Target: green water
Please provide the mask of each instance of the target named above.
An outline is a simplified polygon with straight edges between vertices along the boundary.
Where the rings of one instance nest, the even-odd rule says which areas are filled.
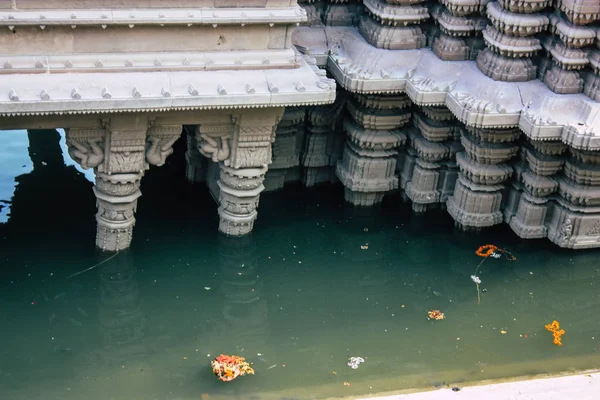
[[[68,280],[68,276],[108,258],[94,250],[95,206],[90,182],[72,166],[65,166],[60,148],[51,140],[24,165],[22,154],[28,155],[26,132],[0,133],[0,148],[7,149],[24,142],[21,152],[0,150],[2,184],[11,198],[4,198],[6,221],[0,225],[0,399],[121,400],[142,399],[317,399],[338,396],[355,396],[479,380],[600,368],[600,321],[596,311],[599,304],[600,251],[564,251],[545,241],[521,241],[504,225],[482,234],[460,234],[444,210],[418,217],[396,196],[389,196],[381,207],[361,211],[344,205],[342,187],[334,186],[309,190],[294,186],[276,194],[263,194],[254,233],[244,239],[229,239],[217,234],[217,208],[205,187],[186,184],[182,140],[166,166],[149,170],[144,178],[132,248],[96,268]],[[243,355],[253,364],[257,374],[221,384],[210,371],[210,360],[221,353]],[[481,260],[473,252],[487,242],[509,249],[518,260],[487,259],[480,268],[481,302],[478,306],[476,286],[470,278]],[[562,348],[556,347],[544,326],[556,319],[566,331]],[[442,321],[429,321],[426,311],[439,308],[447,317]],[[354,370],[346,364],[348,356],[362,356],[366,361]]]

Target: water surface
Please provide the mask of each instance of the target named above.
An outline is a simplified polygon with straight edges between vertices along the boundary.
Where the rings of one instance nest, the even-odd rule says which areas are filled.
[[[263,195],[254,234],[238,240],[217,234],[217,208],[205,187],[188,185],[184,178],[183,140],[165,167],[148,170],[143,182],[132,249],[75,278],[66,277],[108,259],[94,249],[95,201],[88,178],[75,168],[59,145],[64,138],[50,130],[37,156],[27,152],[27,132],[0,132],[1,163],[0,198],[11,206],[0,229],[0,399],[55,399],[318,399],[333,396],[351,396],[461,382],[600,367],[600,321],[595,314],[599,303],[600,251],[565,251],[545,241],[521,241],[504,225],[481,234],[462,234],[454,230],[451,218],[442,210],[418,218],[396,196],[387,197],[382,207],[361,210],[343,205],[343,189],[336,186],[307,190],[293,186],[279,193]],[[222,353],[246,356],[257,373],[224,385],[211,374],[210,359]],[[487,242],[509,249],[518,260],[486,259],[481,268],[481,304],[477,304],[476,286],[470,278],[481,260],[473,252]],[[544,326],[556,319],[566,331],[562,348],[556,347]],[[447,317],[442,321],[429,321],[426,311],[439,308]],[[367,360],[355,370],[346,365],[348,356],[359,356]]]

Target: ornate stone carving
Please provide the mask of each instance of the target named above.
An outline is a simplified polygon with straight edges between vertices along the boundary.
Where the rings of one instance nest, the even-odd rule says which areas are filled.
[[[440,34],[433,39],[432,49],[437,56],[441,59],[450,61],[467,60],[475,60],[480,50],[485,46],[480,36],[487,23],[487,19],[479,14],[480,3],[487,3],[487,1],[475,0],[466,5],[464,1],[454,0],[447,0],[442,2],[445,6],[437,4],[432,6],[430,10],[432,17],[440,27]],[[470,9],[478,11],[469,12]]]
[[[129,247],[132,239],[133,229],[135,222],[135,213],[137,206],[137,200],[141,195],[139,188],[143,172],[135,174],[111,174],[97,173],[94,190],[97,200],[98,211],[96,216],[97,222],[97,228],[96,243],[97,247],[104,251],[120,251]]]
[[[267,167],[255,168],[235,169],[220,163],[220,177],[218,184],[220,191],[219,201],[220,205],[218,210],[220,219],[219,230],[227,235],[238,236],[244,235],[251,232],[256,219],[260,193],[264,190],[263,182]]]
[[[336,146],[338,137],[343,135],[337,128],[337,123],[344,108],[346,101],[346,97],[343,92],[338,95],[334,104],[326,106],[311,107],[307,109],[306,120],[306,133],[300,157],[301,164],[303,169],[302,178],[302,182],[304,186],[309,187],[325,182],[329,182],[332,178],[332,163],[334,166],[339,156],[333,157],[333,150],[337,150]]]
[[[106,130],[102,129],[68,129],[66,132],[66,139],[68,147],[68,151],[71,158],[80,164],[82,168],[86,169],[98,167],[104,160],[104,147],[106,134]]]
[[[502,1],[490,2],[487,6],[487,15],[494,26],[488,26],[483,32],[484,39],[488,47],[477,56],[477,65],[484,74],[495,80],[515,82],[532,80],[536,78],[536,67],[530,58],[542,48],[539,39],[534,35],[546,29],[549,21],[545,15],[535,13],[538,8],[537,0],[520,2],[528,7],[522,7],[519,2],[511,0]],[[530,8],[530,3],[537,4]]]
[[[146,161],[151,165],[162,166],[166,162],[166,158],[173,153],[173,145],[179,138],[182,132],[182,127],[178,125],[174,126],[152,126],[148,131],[147,143],[145,155],[146,157]]]
[[[342,158],[338,163],[336,169],[336,174],[345,187],[345,200],[355,205],[370,206],[381,201],[386,192],[398,188],[398,179],[395,175],[397,156],[396,148],[404,144],[407,136],[398,129],[410,121],[410,112],[401,112],[399,107],[406,107],[402,96],[377,96],[370,99],[363,97],[356,100],[349,100],[346,105],[349,113],[344,122],[343,126],[347,135],[347,139]],[[366,108],[361,104],[368,104],[375,108]]]

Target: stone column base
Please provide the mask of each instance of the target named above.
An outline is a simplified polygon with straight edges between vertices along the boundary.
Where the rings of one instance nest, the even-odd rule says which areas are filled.
[[[109,175],[97,172],[96,179],[96,185],[93,189],[97,199],[98,212],[96,216],[97,224],[96,246],[103,251],[120,251],[129,247],[132,239],[133,229],[135,222],[135,213],[137,205],[137,200],[141,195],[139,188],[142,174],[121,174]]]
[[[509,224],[513,231],[520,237],[525,239],[544,238],[547,236],[547,229],[544,224],[547,211],[547,199],[541,199],[533,197],[527,193],[523,193],[520,198],[518,208],[516,214],[511,220]]]
[[[220,219],[219,230],[227,235],[236,236],[246,235],[252,231],[254,223],[257,217],[257,211],[260,194],[265,188],[263,182],[267,167],[257,168],[233,169],[220,163],[220,178],[217,183],[219,188],[219,200],[220,206],[218,210]]]
[[[600,207],[579,207],[571,205],[561,199],[556,199],[557,203],[551,205],[549,212],[550,218],[546,224],[548,232],[547,236],[549,240],[561,247],[575,249],[600,248]]]
[[[464,229],[473,228],[480,228],[492,226],[501,223],[503,218],[500,208],[501,204],[503,187],[499,185],[491,186],[476,185],[467,181],[461,175],[456,183],[454,195],[447,200],[447,210],[458,226]]]
[[[353,205],[358,206],[365,206],[369,207],[381,202],[386,192],[365,192],[353,191],[348,188],[344,188],[344,194],[345,200]]]

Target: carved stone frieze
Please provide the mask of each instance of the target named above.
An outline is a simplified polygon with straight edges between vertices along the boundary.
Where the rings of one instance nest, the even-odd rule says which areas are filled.
[[[102,164],[97,167],[98,171],[109,174],[118,173],[136,173],[145,170],[147,167],[145,155],[146,149],[146,139],[147,127],[142,128],[126,129],[117,128],[108,130],[108,143],[109,143],[107,156]]]
[[[509,160],[517,154],[519,148],[518,145],[510,143],[495,143],[479,142],[468,134],[463,134],[461,137],[461,143],[465,149],[466,154],[473,160],[480,163],[491,164],[495,164],[505,162]]]
[[[556,5],[558,9],[565,13],[570,22],[577,25],[586,25],[591,23],[600,19],[600,4],[595,0],[557,0]]]

